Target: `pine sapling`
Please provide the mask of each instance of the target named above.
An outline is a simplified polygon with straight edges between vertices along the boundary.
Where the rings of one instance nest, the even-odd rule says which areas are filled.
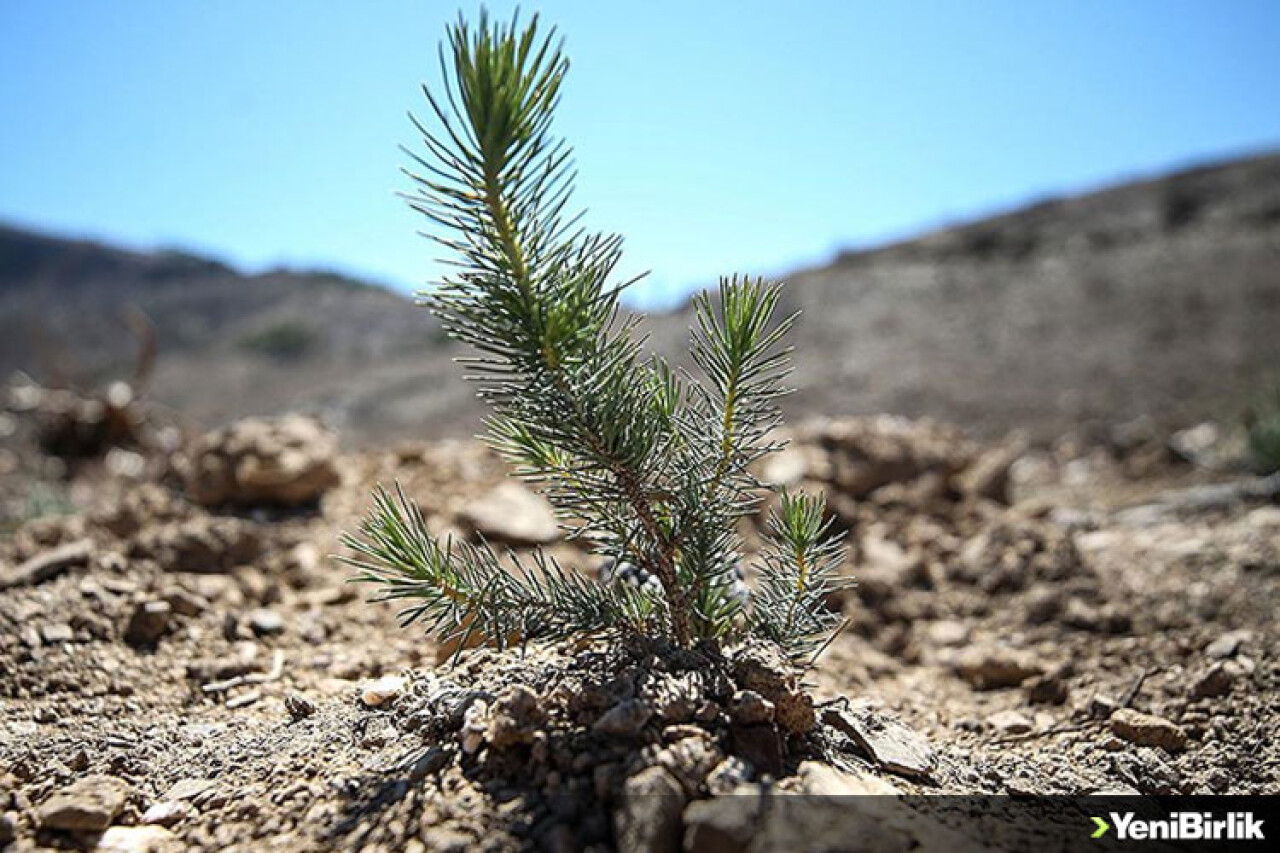
[[[406,200],[440,229],[430,236],[451,253],[455,271],[421,296],[448,334],[477,351],[464,361],[492,411],[488,437],[521,477],[547,497],[572,536],[642,583],[601,582],[565,569],[540,552],[508,569],[488,544],[435,539],[404,492],[379,489],[358,534],[344,536],[358,580],[379,586],[377,598],[404,601],[403,623],[423,622],[440,640],[464,646],[477,637],[498,645],[591,633],[664,635],[682,646],[754,635],[776,642],[798,662],[808,661],[827,642],[838,622],[825,600],[840,583],[841,550],[820,498],[781,494],[768,534],[757,591],[750,599],[741,594],[739,520],[757,513],[768,490],[750,473],[754,463],[780,446],[768,437],[781,421],[778,407],[791,352],[781,344],[796,317],[778,317],[779,286],[736,276],[722,281],[717,293],[697,295],[691,351],[697,374],[680,371],[643,349],[635,318],[620,311],[620,294],[630,282],[614,283],[621,238],[587,232],[569,211],[575,175],[569,146],[550,131],[568,65],[555,32],[542,33],[537,19],[499,24],[482,12],[476,28],[459,19],[439,49],[444,85],[438,93],[424,86],[431,120],[415,121],[424,148],[406,173],[416,186]]]

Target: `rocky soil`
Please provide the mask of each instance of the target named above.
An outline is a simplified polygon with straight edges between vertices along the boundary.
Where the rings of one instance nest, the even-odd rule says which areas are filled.
[[[3,499],[11,533],[0,539],[0,848],[18,850],[688,850],[771,849],[761,815],[785,813],[784,791],[831,795],[889,793],[1280,793],[1276,612],[1280,601],[1280,482],[1189,462],[1186,442],[1130,428],[1105,442],[1065,439],[1052,446],[979,445],[938,424],[884,417],[804,423],[760,474],[767,480],[824,490],[850,541],[847,570],[859,584],[832,604],[849,624],[802,682],[765,646],[679,651],[656,644],[582,641],[509,652],[439,649],[414,631],[399,629],[391,606],[368,604],[330,556],[365,509],[372,484],[399,480],[438,533],[486,537],[518,549],[542,542],[566,565],[594,573],[593,559],[563,539],[542,499],[511,483],[498,459],[471,441],[402,444],[389,451],[340,454],[333,438],[307,419],[241,422],[175,451],[152,445],[72,466],[39,454],[24,427],[8,424]],[[907,850],[938,825],[867,814]],[[786,839],[790,849],[821,846],[822,825],[811,821]],[[33,504],[29,494],[43,490],[57,499]]]

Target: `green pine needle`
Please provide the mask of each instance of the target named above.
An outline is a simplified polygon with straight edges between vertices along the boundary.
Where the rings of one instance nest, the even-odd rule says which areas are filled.
[[[574,179],[571,148],[550,129],[568,64],[554,31],[542,31],[537,18],[498,23],[482,11],[475,28],[460,18],[440,48],[443,89],[424,89],[431,116],[415,123],[425,151],[415,154],[409,205],[438,226],[432,238],[450,253],[454,272],[421,297],[450,335],[476,350],[464,363],[492,411],[489,440],[552,504],[572,532],[600,554],[638,567],[659,581],[661,592],[607,587],[563,569],[540,553],[508,570],[488,545],[438,541],[430,535],[419,511],[405,495],[376,490],[373,509],[358,533],[344,538],[360,581],[378,585],[380,598],[407,602],[403,621],[420,622],[446,642],[481,637],[496,644],[593,632],[663,632],[680,644],[727,639],[750,629],[797,653],[810,652],[835,625],[821,594],[833,587],[841,555],[822,518],[822,503],[784,495],[759,591],[748,608],[734,589],[742,554],[736,524],[759,509],[763,488],[749,472],[754,462],[778,447],[768,436],[782,422],[776,401],[784,394],[790,351],[781,345],[795,318],[776,319],[780,287],[738,277],[723,280],[717,295],[699,295],[691,351],[700,376],[684,374],[644,352],[634,318],[623,318],[613,274],[621,253],[620,237],[586,232],[571,207]]]

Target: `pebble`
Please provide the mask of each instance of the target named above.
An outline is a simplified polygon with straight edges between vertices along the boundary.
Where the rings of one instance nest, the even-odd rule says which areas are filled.
[[[166,600],[148,600],[136,604],[131,614],[124,632],[124,638],[127,643],[136,647],[146,647],[153,646],[169,628],[172,607]]]
[[[1090,700],[1088,707],[1089,716],[1095,719],[1109,719],[1119,706],[1119,703],[1113,698],[1105,694],[1096,694]]]
[[[6,574],[0,575],[0,589],[38,584],[51,579],[72,567],[86,563],[92,555],[93,547],[91,540],[81,540],[46,551],[27,560]]]
[[[2,812],[0,815],[0,847],[3,847],[15,839],[17,831],[17,819],[16,815],[10,812]]]
[[[129,791],[129,786],[122,780],[111,776],[99,775],[88,775],[52,794],[39,808],[37,817],[41,827],[50,829],[74,831],[101,831],[106,829],[123,808]]]
[[[74,638],[74,633],[70,625],[66,623],[53,623],[42,626],[40,630],[40,634],[45,645],[53,645],[71,642]]]
[[[731,652],[734,678],[743,689],[756,691],[774,704],[777,723],[789,734],[803,735],[812,730],[817,722],[811,696],[800,686],[795,669],[777,647],[761,643],[747,643]]]
[[[278,635],[285,630],[285,619],[276,611],[264,608],[260,608],[251,612],[249,616],[249,626],[255,636],[262,637]]]
[[[1033,704],[1061,705],[1066,701],[1069,695],[1069,691],[1064,679],[1054,673],[1033,677],[1023,685],[1028,699]]]
[[[485,739],[497,749],[502,749],[518,744],[530,744],[545,724],[545,717],[539,705],[539,697],[529,688],[523,685],[513,685],[493,703]]]
[[[622,853],[676,853],[681,849],[682,813],[686,800],[684,792],[678,781],[662,767],[651,766],[628,778],[624,785],[621,805],[615,815],[617,849]]]
[[[410,765],[408,773],[411,781],[419,782],[442,769],[448,764],[451,757],[449,752],[436,746],[427,750]]]
[[[185,778],[172,785],[162,798],[162,800],[195,800],[201,797],[214,788],[215,784],[212,780],[193,778]]]
[[[706,785],[710,794],[717,796],[727,794],[732,792],[740,786],[748,783],[751,778],[751,767],[741,758],[737,756],[728,756],[712,769],[706,780]]]
[[[732,726],[730,730],[730,742],[732,752],[744,759],[760,773],[776,776],[781,774],[783,767],[783,741],[777,726],[770,724],[760,724],[745,726]]]
[[[463,716],[463,720],[458,734],[459,744],[464,754],[470,755],[476,753],[482,747],[488,728],[487,718],[489,713],[489,703],[482,699],[477,699],[468,706]]]
[[[1126,708],[1122,708],[1112,714],[1110,720],[1111,731],[1117,736],[1129,742],[1142,746],[1160,747],[1169,752],[1177,752],[1186,748],[1188,739],[1185,730],[1167,719]]]
[[[563,535],[553,509],[545,499],[516,482],[506,481],[466,506],[461,515],[462,520],[486,538],[514,545],[530,545],[547,544],[560,539]]]
[[[957,620],[940,620],[930,624],[926,634],[931,644],[941,647],[955,647],[963,645],[968,639],[970,635],[970,628],[965,624]]]
[[[1208,657],[1216,659],[1224,659],[1234,656],[1239,650],[1241,646],[1252,638],[1252,632],[1243,629],[1229,632],[1220,636],[1209,644],[1205,649],[1205,653]]]
[[[797,771],[803,785],[806,794],[831,797],[878,795],[902,795],[900,789],[888,782],[865,771],[856,773],[844,772],[824,763],[810,760],[801,763]]]
[[[97,853],[158,853],[172,849],[177,839],[168,829],[154,824],[144,826],[112,826],[104,832],[93,849]]]
[[[408,684],[407,679],[401,676],[385,676],[364,685],[361,692],[361,700],[367,707],[379,707],[393,700],[403,692]]]
[[[738,725],[753,725],[773,722],[775,714],[775,706],[757,692],[750,690],[743,690],[735,693],[731,700],[729,712],[731,720]]]
[[[1002,646],[973,647],[963,652],[955,659],[954,668],[960,676],[978,690],[985,690],[1019,686],[1029,678],[1043,673],[1044,668],[1032,654]]]
[[[181,587],[176,586],[166,589],[160,596],[166,601],[174,612],[181,615],[190,617],[199,616],[208,608],[209,602],[203,598]]]
[[[1033,730],[1034,726],[1031,720],[1021,713],[1015,710],[1004,710],[991,715],[986,722],[996,731],[1006,735],[1016,735],[1028,733]]]
[[[1229,693],[1236,678],[1236,670],[1233,664],[1219,661],[1214,663],[1201,673],[1192,684],[1191,693],[1194,698],[1209,698],[1221,696]]]
[[[616,704],[597,719],[592,729],[603,734],[620,737],[633,737],[639,734],[652,716],[652,710],[643,702],[631,698]]]
[[[192,815],[196,812],[189,802],[178,800],[163,800],[152,805],[143,814],[141,820],[143,824],[171,827]]]
[[[299,693],[290,693],[285,697],[284,702],[285,707],[292,720],[296,722],[311,716],[317,712],[317,706],[310,699]]]
[[[927,777],[936,765],[936,755],[927,740],[901,721],[877,711],[867,704],[845,702],[827,706],[823,713],[823,722],[851,738],[869,757],[886,770],[910,777]]]

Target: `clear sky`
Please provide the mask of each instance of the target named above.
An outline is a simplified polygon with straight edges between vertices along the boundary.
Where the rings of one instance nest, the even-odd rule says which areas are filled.
[[[590,209],[589,225],[626,234],[630,270],[652,269],[644,297],[653,304],[731,271],[772,274],[825,260],[841,247],[871,244],[1042,198],[1187,164],[1280,146],[1280,0],[978,0],[943,2],[756,0],[712,2],[546,0],[522,5],[560,27],[573,62],[558,128],[577,148],[580,204]],[[251,270],[278,264],[332,267],[409,289],[439,274],[435,247],[414,233],[422,224],[392,193],[407,187],[397,143],[414,141],[406,110],[423,111],[418,83],[436,80],[435,45],[460,6],[452,2],[229,0],[1,0],[0,16],[0,220],[142,246],[178,246],[208,252]],[[514,4],[495,1],[493,11],[506,15]]]

